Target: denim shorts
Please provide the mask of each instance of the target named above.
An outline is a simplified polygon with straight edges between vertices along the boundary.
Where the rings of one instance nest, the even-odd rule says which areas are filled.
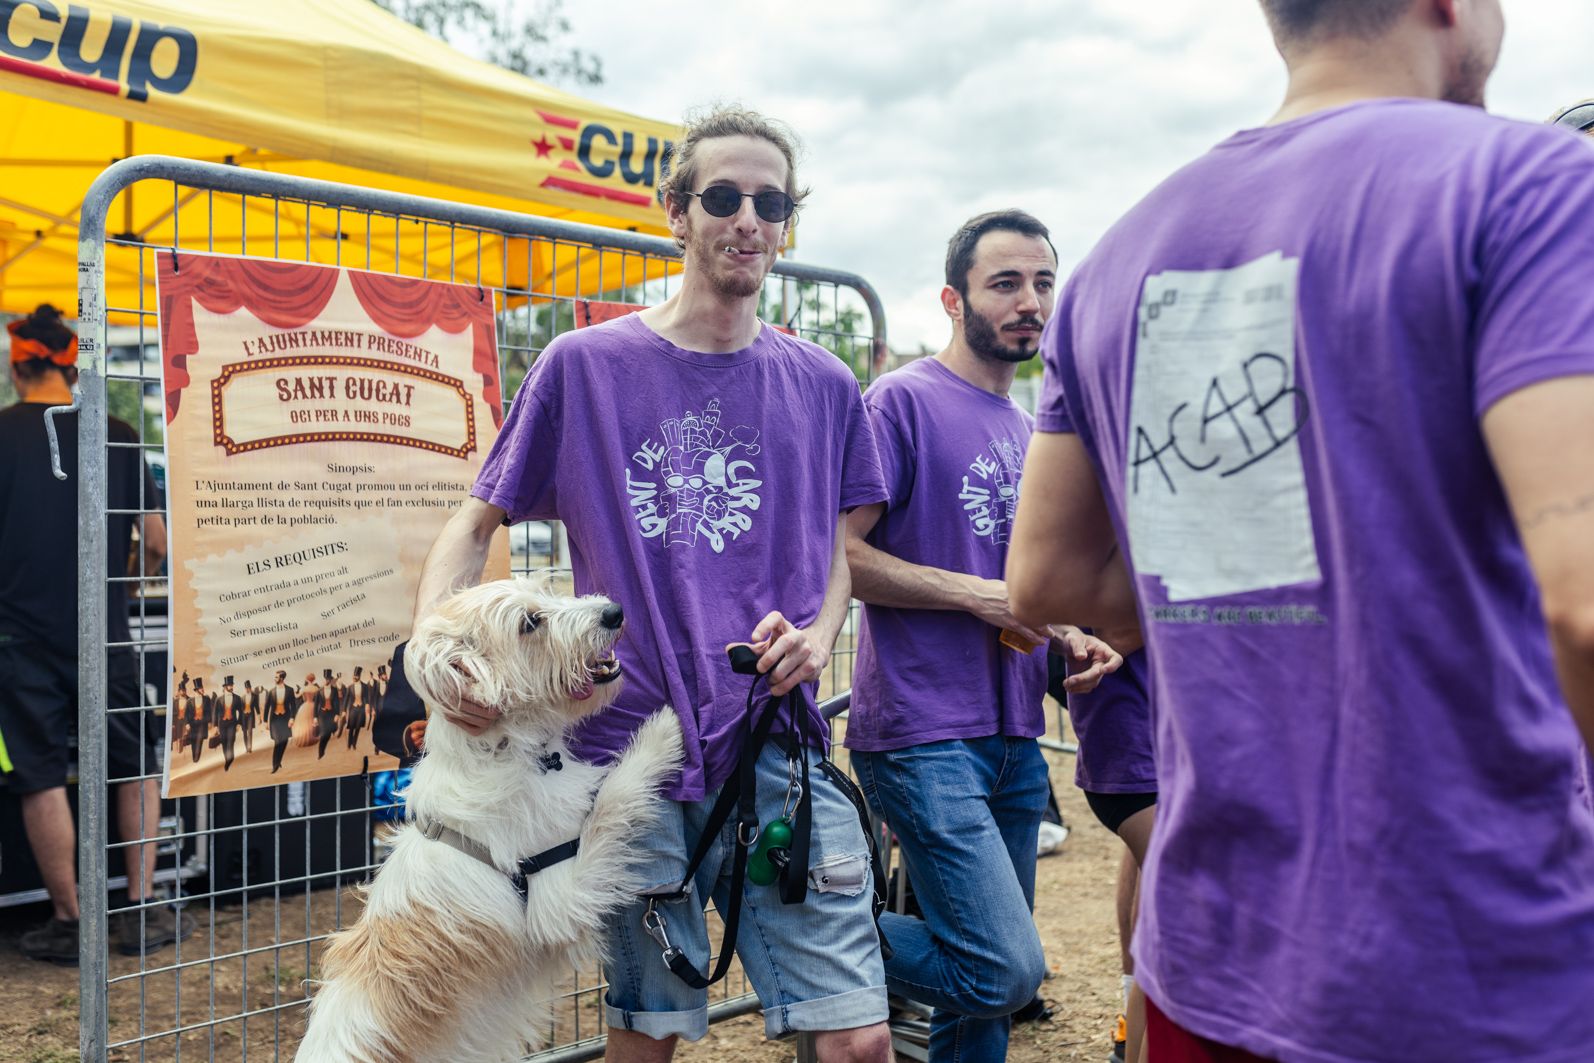
[[[872,912],[872,883],[867,844],[854,805],[818,770],[819,754],[809,750],[813,811],[808,893],[803,904],[783,905],[776,885],[746,883],[736,952],[748,979],[763,1004],[767,1036],[776,1038],[792,1032],[851,1029],[887,1020],[887,989]],[[645,897],[624,909],[608,927],[606,1019],[611,1026],[659,1039],[677,1035],[696,1041],[708,1032],[708,991],[690,988],[665,965],[659,945],[642,929]],[[718,908],[727,902],[734,849],[734,813],[698,870],[688,896],[658,904],[671,941],[700,972],[709,973],[710,950],[704,904],[712,898]],[[718,792],[697,803],[669,802],[662,824],[642,840],[645,894],[668,894],[678,887]],[[761,824],[779,818],[788,788],[788,756],[771,742],[757,762],[757,814]]]

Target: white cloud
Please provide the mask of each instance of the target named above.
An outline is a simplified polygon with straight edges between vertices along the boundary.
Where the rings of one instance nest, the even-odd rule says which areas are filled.
[[[1080,258],[1113,221],[1164,177],[1234,131],[1264,121],[1283,96],[1284,74],[1254,0],[1117,2],[1023,0],[991,9],[949,0],[812,0],[799,4],[722,0],[677,7],[633,0],[566,6],[580,46],[603,57],[607,82],[589,94],[607,104],[655,118],[677,119],[691,106],[734,99],[791,123],[806,143],[803,178],[815,188],[799,230],[799,258],[864,274],[884,297],[894,347],[943,344],[947,328],[937,300],[946,238],[961,221],[979,211],[1012,205],[1029,210],[1051,227],[1064,269]],[[1538,122],[1559,106],[1594,94],[1589,54],[1594,35],[1594,5],[1509,3],[1510,30],[1490,94],[1495,111]]]

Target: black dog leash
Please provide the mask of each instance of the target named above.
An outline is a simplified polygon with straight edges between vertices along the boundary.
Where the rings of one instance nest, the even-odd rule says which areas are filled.
[[[806,699],[796,688],[789,695],[794,727],[787,741],[788,769],[787,797],[779,817],[763,828],[758,847],[749,857],[748,876],[755,884],[768,885],[778,882],[782,904],[800,904],[806,899],[812,820],[809,768],[807,754],[810,719]]]
[[[645,930],[663,950],[662,957],[672,972],[691,988],[704,989],[725,978],[734,955],[746,878],[750,877],[749,860],[763,860],[766,866],[753,881],[764,886],[778,880],[782,904],[803,903],[807,894],[812,822],[811,789],[807,751],[812,724],[804,688],[800,684],[786,695],[771,698],[755,722],[754,701],[761,675],[757,670],[758,654],[748,646],[735,646],[729,651],[734,672],[753,675],[747,699],[748,734],[734,775],[725,784],[709,815],[679,887],[671,894],[649,896],[642,921]],[[738,817],[727,911],[721,912],[724,931],[715,970],[707,977],[690,963],[681,948],[670,941],[660,904],[690,895],[693,879],[734,808]],[[777,820],[760,830],[756,809],[756,763],[784,706],[791,706],[788,803]],[[874,889],[872,908],[883,958],[893,954],[878,921],[885,908],[883,863],[869,827],[863,796],[841,770],[825,757],[819,766],[855,808],[868,846]],[[789,800],[793,787],[799,792],[794,807]]]
[[[675,892],[648,897],[646,912],[642,913],[642,926],[663,951],[663,959],[676,976],[695,990],[704,990],[725,977],[736,954],[736,934],[741,925],[741,901],[748,876],[748,853],[759,841],[759,814],[757,810],[757,761],[787,701],[798,711],[805,711],[798,685],[792,693],[768,700],[763,715],[754,720],[754,695],[759,687],[759,654],[742,645],[730,649],[730,665],[736,673],[753,674],[748,689],[748,734],[736,766],[736,772],[721,789],[681,881]],[[727,911],[719,914],[726,924],[713,974],[705,977],[679,947],[670,942],[664,914],[657,909],[659,900],[678,900],[692,893],[692,881],[734,808],[736,812],[736,847],[730,871],[730,896],[727,900]],[[800,815],[801,823],[792,825],[792,845],[797,845],[797,835],[802,835],[803,863],[799,877],[807,881],[808,818]],[[803,778],[807,779],[807,757],[797,756],[803,763]],[[787,900],[785,883],[781,900]],[[807,882],[803,880],[802,891],[807,893]],[[802,802],[808,802],[806,786]]]

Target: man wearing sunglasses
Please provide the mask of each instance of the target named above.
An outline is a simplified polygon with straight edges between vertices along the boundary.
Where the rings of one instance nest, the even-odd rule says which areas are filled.
[[[1038,829],[1049,799],[1048,766],[1035,740],[1043,733],[1048,649],[1066,655],[1074,673],[1067,689],[1085,693],[1122,661],[1107,645],[1073,628],[1035,632],[1013,619],[1001,577],[1032,417],[1008,396],[1020,364],[1035,357],[1052,304],[1057,260],[1045,227],[1028,213],[1010,209],[974,217],[949,242],[941,301],[953,329],[948,347],[875,380],[866,394],[889,500],[855,509],[848,518],[847,557],[857,597],[865,603],[847,737],[854,767],[872,808],[892,826],[925,918],[885,913],[881,925],[894,951],[886,966],[892,991],[933,1006],[929,1058],[936,1063],[1006,1058],[1011,1014],[1032,999],[1045,973],[1045,956],[1032,918]]]
[[[752,642],[772,695],[813,683],[824,669],[851,597],[841,519],[847,511],[885,498],[867,415],[854,376],[833,354],[766,325],[756,317],[761,290],[804,193],[797,182],[792,141],[779,125],[741,109],[719,109],[689,126],[660,182],[660,197],[684,261],[680,287],[664,304],[555,338],[525,379],[469,499],[444,530],[428,559],[417,596],[418,617],[451,588],[479,580],[492,533],[503,523],[560,518],[570,535],[576,593],[602,592],[624,606],[628,620],[617,648],[627,685],[610,708],[585,722],[572,745],[591,760],[610,760],[647,716],[668,704],[680,715],[687,763],[638,859],[652,894],[674,894],[716,795],[738,762],[746,729],[747,680],[728,668],[726,643]],[[816,769],[811,777],[809,890],[802,904],[782,904],[777,886],[746,885],[737,953],[763,1003],[769,1036],[817,1030],[816,1048],[825,1062],[890,1060],[885,980],[873,916],[867,843],[853,805]],[[690,988],[667,967],[643,926],[640,901],[608,927],[608,1059],[631,1061],[669,1060],[678,1037],[701,1038],[707,1031],[707,992]],[[710,956],[703,902],[725,904],[732,854],[722,835],[694,879],[696,891],[678,902],[659,902],[671,939],[700,972]],[[787,754],[772,741],[756,761],[758,820],[778,819],[788,793]],[[496,709],[467,702],[439,709],[478,734],[492,723]],[[825,731],[810,703],[810,734]]]

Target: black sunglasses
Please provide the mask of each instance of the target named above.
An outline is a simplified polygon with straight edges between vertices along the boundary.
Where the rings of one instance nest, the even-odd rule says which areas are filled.
[[[1553,120],[1554,124],[1570,128],[1576,131],[1586,133],[1594,131],[1594,103],[1585,102],[1573,106],[1558,114]]]
[[[768,190],[755,193],[742,193],[730,186],[711,186],[700,193],[688,192],[683,194],[698,198],[703,208],[709,215],[722,218],[734,216],[740,209],[742,198],[752,198],[756,215],[765,222],[774,223],[788,221],[795,209],[795,201],[783,191]]]

